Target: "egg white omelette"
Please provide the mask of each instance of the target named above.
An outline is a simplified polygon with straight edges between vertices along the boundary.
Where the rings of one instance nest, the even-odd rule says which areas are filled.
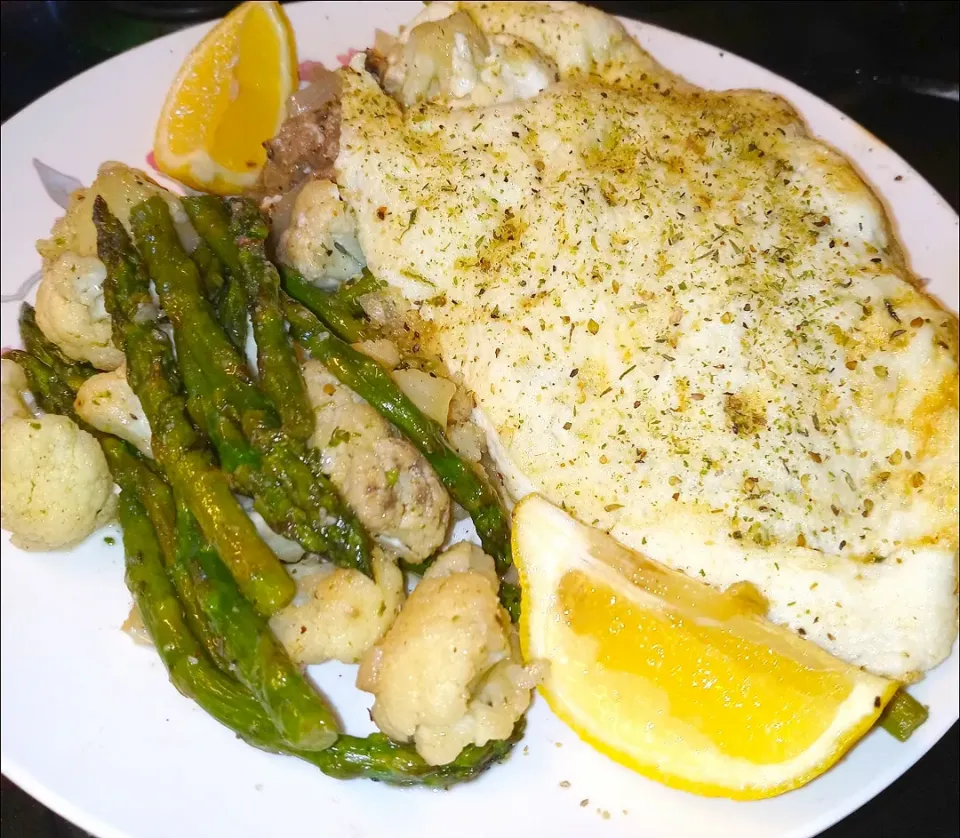
[[[360,243],[372,271],[414,301],[431,328],[425,337],[450,370],[476,393],[476,413],[507,491],[515,500],[534,490],[650,557],[720,587],[748,579],[768,598],[771,617],[845,659],[880,674],[908,681],[948,656],[957,633],[958,472],[957,321],[913,281],[880,203],[847,160],[814,138],[787,102],[761,91],[708,91],[694,87],[657,65],[612,18],[575,4],[457,3],[484,35],[454,38],[436,76],[451,94],[401,105],[383,91],[359,55],[342,75],[341,144],[335,170],[344,198],[357,214]],[[493,75],[546,81],[507,97],[461,65],[510,53],[513,63]],[[433,19],[456,11],[448,4],[431,4]]]

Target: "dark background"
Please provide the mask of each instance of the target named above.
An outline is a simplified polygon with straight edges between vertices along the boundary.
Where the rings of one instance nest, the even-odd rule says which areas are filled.
[[[612,13],[635,18],[695,37],[747,58],[803,86],[844,111],[904,157],[957,209],[960,148],[957,94],[959,2],[703,2],[604,2],[592,4]],[[232,2],[21,2],[5,0],[0,5],[0,113],[3,121],[60,83],[119,52],[190,23],[224,13]],[[823,838],[957,838],[960,834],[960,783],[957,725],[910,771],[872,802],[823,834]],[[38,804],[3,777],[0,787],[0,837],[81,838],[86,835]]]

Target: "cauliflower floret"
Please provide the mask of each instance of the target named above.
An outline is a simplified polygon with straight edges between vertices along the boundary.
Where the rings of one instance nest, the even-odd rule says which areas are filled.
[[[129,231],[129,215],[133,206],[155,195],[160,195],[167,203],[181,242],[188,251],[193,251],[198,239],[177,196],[155,183],[146,173],[117,162],[106,162],[100,166],[97,177],[89,188],[76,190],[71,196],[66,214],[55,223],[49,239],[37,241],[37,249],[43,258],[45,267],[55,263],[66,251],[81,256],[95,256],[97,252],[96,233],[92,219],[93,202],[97,195],[102,196],[111,210]]]
[[[530,692],[537,682],[535,667],[523,667],[516,638],[509,617],[499,604],[493,560],[473,545],[459,544],[447,551],[426,574],[383,639],[364,656],[358,674],[357,687],[375,695],[372,717],[382,731],[399,742],[413,741],[419,754],[431,765],[451,763],[465,746],[508,737],[530,702]]]
[[[638,76],[642,71],[665,75],[615,18],[597,9],[571,2],[510,2],[506,3],[464,3],[479,28],[489,36],[498,33],[509,33],[530,43],[542,54],[555,61],[564,77],[581,73],[601,72],[624,65],[635,67]]]
[[[124,361],[124,354],[113,345],[111,337],[111,321],[104,304],[103,283],[106,277],[106,269],[102,262],[94,256],[81,256],[68,251],[63,253],[50,265],[44,269],[36,300],[36,322],[46,337],[55,343],[72,359],[88,361],[99,369],[113,370]]]
[[[403,576],[396,564],[385,557],[381,551],[375,549],[373,560],[375,581],[356,570],[323,565],[294,569],[298,592],[293,602],[272,617],[269,624],[293,660],[303,664],[317,664],[332,659],[348,663],[355,662],[378,641],[396,617],[404,597]]]
[[[487,38],[468,12],[454,10],[449,4],[437,4],[442,7],[420,16],[405,30],[386,56],[387,65],[383,77],[384,88],[407,108],[419,101],[448,97],[452,106],[474,105],[481,106],[533,97],[559,79],[555,63],[538,51],[534,45],[512,35],[503,33]]]
[[[329,180],[313,180],[303,186],[296,198],[289,227],[280,236],[277,250],[279,261],[294,268],[307,279],[323,288],[333,289],[346,280],[360,273],[365,263],[357,238],[356,220],[352,210],[341,198],[337,186]]]
[[[412,562],[422,561],[438,549],[446,537],[451,511],[450,499],[428,462],[408,441],[397,436],[391,425],[361,398],[343,386],[318,361],[309,361],[303,369],[309,397],[316,415],[316,430],[309,443],[321,450],[321,466],[360,521],[380,544]]]
[[[557,68],[553,61],[542,54],[531,44],[511,35],[501,34],[490,37],[491,51],[480,72],[479,83],[470,94],[469,104],[481,106],[532,98],[558,80]]]
[[[26,550],[48,550],[72,546],[112,518],[115,508],[112,478],[100,446],[93,436],[82,430],[69,417],[46,415],[40,418],[9,418],[0,429],[2,459],[0,466],[0,516],[4,528],[13,532],[12,543]]]
[[[82,384],[76,395],[74,407],[78,415],[96,429],[119,437],[128,441],[149,457],[153,456],[151,446],[151,430],[139,400],[127,381],[125,363],[115,370],[95,375]]]
[[[10,359],[0,359],[0,392],[2,392],[2,416],[0,422],[5,422],[9,417],[31,418],[32,414],[24,399],[24,394],[29,391],[27,379],[21,367]]]
[[[440,578],[450,576],[456,573],[474,572],[487,579],[496,592],[499,588],[499,579],[496,573],[495,564],[492,558],[484,552],[482,548],[471,542],[459,542],[443,552],[423,574],[423,579]]]
[[[402,33],[395,47],[387,57],[388,66],[383,78],[384,89],[408,108],[419,100],[431,100],[441,96],[461,97],[468,96],[479,81],[480,69],[491,50],[486,38],[469,15],[462,11],[441,17],[435,16],[414,25]]]
[[[155,183],[143,172],[115,162],[106,162],[100,168],[97,177],[89,188],[76,190],[71,196],[66,214],[55,223],[50,238],[37,241],[37,249],[43,258],[43,275],[36,302],[37,320],[40,329],[72,359],[89,361],[100,369],[113,370],[123,361],[123,354],[112,344],[110,322],[103,303],[102,283],[107,272],[97,257],[96,231],[92,219],[93,202],[97,195],[102,196],[111,210],[128,229],[130,212],[135,205],[155,195],[160,195],[167,203],[181,242],[188,251],[193,251],[198,239],[177,196]]]

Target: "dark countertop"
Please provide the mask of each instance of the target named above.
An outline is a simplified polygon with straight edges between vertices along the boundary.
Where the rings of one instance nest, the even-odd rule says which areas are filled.
[[[749,59],[796,82],[844,111],[904,157],[957,209],[960,192],[960,144],[957,95],[959,2],[908,2],[676,2],[594,2],[608,12],[640,19],[708,42]],[[234,5],[229,2],[142,3],[136,2],[32,2],[5,0],[0,6],[0,117],[4,120],[63,81],[125,49],[210,15]],[[960,834],[960,761],[957,725],[912,769],[873,801],[824,833],[822,838],[913,838],[957,838]],[[81,838],[84,834],[44,808],[3,777],[0,787],[0,838]]]

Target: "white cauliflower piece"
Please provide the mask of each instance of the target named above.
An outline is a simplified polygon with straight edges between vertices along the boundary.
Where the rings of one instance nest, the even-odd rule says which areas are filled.
[[[160,195],[167,203],[181,242],[188,251],[193,251],[198,239],[177,196],[157,184],[144,172],[121,163],[109,161],[100,166],[97,177],[89,188],[76,190],[71,196],[66,214],[55,223],[50,238],[37,241],[37,249],[43,258],[45,267],[55,263],[66,251],[81,256],[95,256],[97,252],[96,233],[92,218],[93,203],[97,195],[102,196],[112,211],[129,232],[129,219],[131,208],[154,195]]]
[[[530,702],[530,692],[537,680],[535,668],[522,666],[515,632],[497,597],[498,584],[492,559],[473,545],[457,545],[440,557],[425,575],[382,640],[362,658],[356,686],[375,695],[372,717],[382,731],[399,742],[413,741],[419,754],[431,765],[450,763],[469,744],[482,745],[491,740],[507,738]]]
[[[477,545],[471,542],[459,542],[443,552],[423,574],[423,579],[441,578],[458,573],[475,573],[487,579],[496,592],[499,588],[499,579],[496,573],[494,560]]]
[[[477,26],[490,37],[498,33],[509,33],[532,44],[540,53],[555,62],[564,78],[581,74],[611,70],[627,65],[634,68],[636,76],[645,71],[662,77],[664,71],[646,54],[615,17],[594,8],[571,2],[506,2],[502,3],[462,3],[457,6],[467,9]]]
[[[131,443],[147,456],[152,457],[150,426],[138,398],[127,381],[125,363],[115,370],[95,375],[85,381],[77,391],[74,407],[78,415],[96,429],[119,437]]]
[[[336,379],[318,361],[308,361],[303,368],[308,394],[316,416],[316,430],[309,444],[321,450],[321,466],[360,521],[380,544],[409,561],[418,562],[433,554],[445,540],[450,521],[451,507],[449,496],[423,455],[408,441],[398,436],[390,424],[372,407]]]
[[[533,97],[558,80],[557,65],[530,43],[505,32],[486,37],[469,13],[455,10],[447,4],[431,4],[441,6],[419,17],[407,28],[386,55],[387,65],[383,78],[384,88],[407,108],[421,100],[449,99],[452,106],[483,106]]]
[[[26,377],[21,367],[11,359],[0,359],[0,393],[2,393],[2,417],[0,423],[4,422],[11,417],[16,417],[28,419],[33,415],[24,399],[24,395],[29,389]]]
[[[532,98],[559,80],[558,71],[554,62],[542,54],[531,44],[511,35],[501,34],[490,37],[491,51],[480,71],[479,82],[471,92],[469,105],[483,106]]]
[[[432,100],[442,96],[457,98],[468,96],[479,81],[480,70],[490,52],[490,44],[469,15],[463,12],[455,12],[444,4],[443,15],[431,13],[428,18],[403,31],[395,47],[387,57],[388,65],[383,78],[384,89],[408,108],[420,100]]]
[[[69,417],[46,415],[39,418],[9,418],[0,429],[0,489],[0,522],[13,534],[12,543],[25,550],[49,550],[72,546],[112,518],[116,506],[111,475],[99,444],[93,436],[82,430]]]
[[[188,251],[193,251],[198,239],[177,196],[157,184],[141,171],[116,162],[106,162],[100,168],[97,177],[89,188],[76,190],[71,196],[66,214],[55,223],[50,238],[37,241],[37,249],[43,258],[43,275],[36,302],[37,323],[45,335],[74,360],[87,360],[100,369],[113,370],[123,361],[123,354],[112,344],[110,322],[103,303],[102,283],[106,275],[105,268],[97,258],[96,231],[91,217],[95,196],[102,196],[111,210],[128,230],[130,213],[135,204],[159,194],[167,203],[181,242]]]
[[[365,264],[363,254],[357,239],[357,225],[353,211],[341,198],[337,186],[329,180],[313,180],[303,186],[296,198],[289,227],[280,235],[277,251],[279,261],[295,269],[311,282],[323,288],[334,289],[342,282],[360,273]]]
[[[380,639],[396,617],[404,598],[403,576],[396,564],[385,557],[381,551],[375,549],[373,559],[375,582],[359,571],[323,565],[293,569],[298,591],[293,601],[270,619],[270,626],[293,660],[303,664],[316,664],[333,659],[348,663],[355,662]]]
[[[111,321],[104,304],[103,283],[106,277],[106,269],[102,262],[94,256],[80,256],[68,251],[63,253],[50,265],[44,269],[35,304],[37,324],[46,337],[59,346],[67,356],[75,360],[88,361],[100,369],[113,370],[124,361],[124,354],[113,345],[111,334]]]

